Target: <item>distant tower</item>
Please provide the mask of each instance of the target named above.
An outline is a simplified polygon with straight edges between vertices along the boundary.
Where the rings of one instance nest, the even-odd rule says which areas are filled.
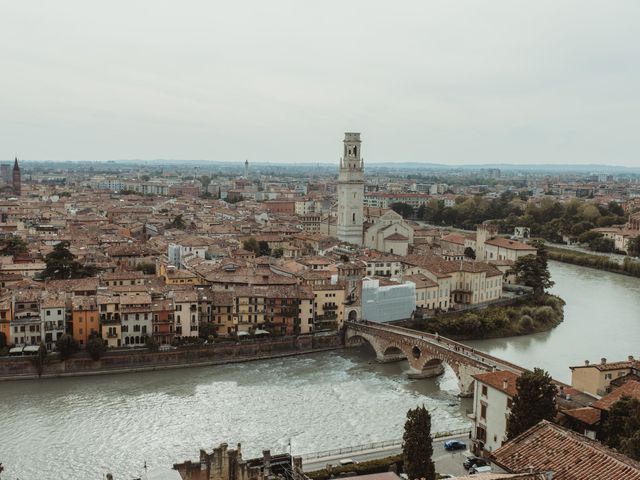
[[[13,186],[13,193],[17,196],[21,196],[21,178],[20,169],[18,163],[17,157],[16,156],[14,163],[12,180]]]
[[[5,163],[4,163],[0,165],[0,177],[5,184],[9,184],[11,182],[10,165],[11,164]]]
[[[338,204],[337,237],[342,241],[357,245],[362,245],[363,239],[363,213],[364,179],[363,161],[361,157],[361,146],[360,133],[346,132],[344,142],[344,152],[340,162],[340,167],[338,181]]]
[[[249,178],[249,164],[248,159],[246,159],[244,165],[244,178],[247,179]]]

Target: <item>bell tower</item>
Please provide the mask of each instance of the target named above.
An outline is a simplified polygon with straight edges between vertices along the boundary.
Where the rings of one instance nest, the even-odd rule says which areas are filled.
[[[20,170],[17,157],[16,156],[14,163],[13,171],[12,176],[12,183],[13,191],[14,195],[19,196],[21,195],[21,177]]]
[[[361,156],[361,146],[360,133],[346,132],[343,142],[343,155],[340,161],[340,167],[338,181],[338,203],[337,236],[339,240],[358,245],[363,245],[363,218],[364,184],[364,168]]]

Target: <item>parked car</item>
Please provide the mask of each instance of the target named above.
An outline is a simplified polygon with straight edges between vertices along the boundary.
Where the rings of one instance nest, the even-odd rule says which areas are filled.
[[[485,465],[487,466],[481,466],[473,467],[469,470],[469,474],[472,475],[482,473],[490,473],[492,470],[491,466]]]
[[[448,451],[463,450],[467,448],[465,443],[460,441],[454,440],[449,440],[444,443],[444,449]]]
[[[340,465],[343,466],[349,465],[353,465],[357,463],[356,461],[350,458],[345,458],[340,460],[339,461]]]
[[[464,462],[463,463],[463,467],[464,467],[466,471],[475,466],[484,466],[489,465],[489,461],[483,458],[471,455],[472,456],[467,456]]]

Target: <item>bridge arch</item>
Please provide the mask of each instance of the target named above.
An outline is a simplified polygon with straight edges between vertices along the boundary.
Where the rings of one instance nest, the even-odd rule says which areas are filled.
[[[474,374],[492,371],[494,367],[477,356],[465,348],[460,350],[459,345],[443,337],[437,338],[430,335],[382,324],[358,323],[347,322],[345,336],[345,346],[355,346],[367,342],[373,347],[378,361],[383,362],[395,361],[404,359],[408,361],[410,369],[407,375],[411,378],[427,378],[437,376],[443,373],[446,365],[450,366],[457,378],[461,396],[469,396],[473,394]]]

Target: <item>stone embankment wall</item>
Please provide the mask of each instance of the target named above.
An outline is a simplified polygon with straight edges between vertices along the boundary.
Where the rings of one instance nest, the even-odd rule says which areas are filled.
[[[343,346],[341,334],[309,335],[227,343],[196,347],[179,347],[171,351],[151,352],[145,349],[108,351],[97,361],[93,361],[84,351],[65,361],[60,361],[55,354],[46,358],[42,374],[38,375],[36,364],[33,357],[0,357],[0,380],[22,379],[105,374],[155,370],[193,366],[200,366],[231,363],[296,355],[340,348]]]

